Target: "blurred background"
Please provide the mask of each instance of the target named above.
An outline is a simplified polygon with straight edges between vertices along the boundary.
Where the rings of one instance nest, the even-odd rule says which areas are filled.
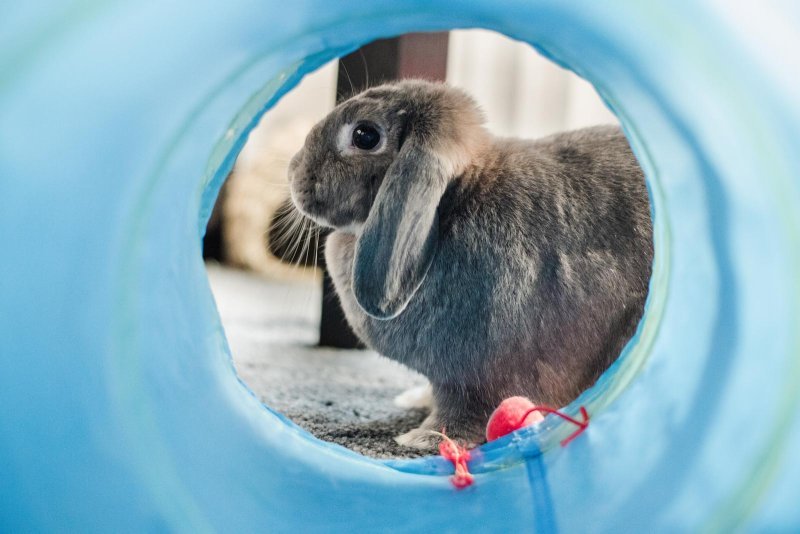
[[[426,384],[424,378],[370,351],[358,350],[360,344],[347,325],[324,267],[323,252],[325,231],[300,218],[288,200],[287,166],[293,154],[300,149],[310,128],[332,110],[336,103],[366,88],[394,79],[414,77],[445,81],[470,93],[485,111],[488,129],[496,135],[533,138],[590,125],[616,122],[590,84],[541,56],[531,46],[482,29],[408,35],[373,42],[309,75],[266,114],[252,132],[220,194],[203,246],[210,280],[239,375],[263,401],[318,436],[372,456],[402,456],[410,453],[397,447],[391,438],[415,426],[425,413],[400,409],[391,400],[404,389]]]

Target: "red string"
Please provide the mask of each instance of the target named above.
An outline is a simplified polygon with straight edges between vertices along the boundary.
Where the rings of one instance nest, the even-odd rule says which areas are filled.
[[[568,444],[584,431],[588,427],[590,419],[589,415],[584,406],[580,406],[580,413],[583,421],[579,421],[560,411],[544,406],[535,406],[526,412],[520,420],[523,421],[534,411],[538,411],[551,414],[556,415],[573,424],[579,428],[569,436],[560,442],[562,447]]]
[[[462,489],[471,485],[474,481],[473,475],[469,472],[467,464],[471,457],[470,451],[464,447],[459,445],[445,435],[443,435],[444,439],[439,444],[440,455],[454,464],[455,471],[450,480],[457,489]]]

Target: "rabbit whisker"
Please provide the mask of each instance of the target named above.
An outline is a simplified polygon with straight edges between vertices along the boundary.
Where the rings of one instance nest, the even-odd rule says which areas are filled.
[[[346,66],[344,62],[340,61],[338,66],[341,66],[344,71],[350,85],[351,91],[351,95],[355,94],[355,88],[353,83]]]
[[[296,232],[303,221],[303,217],[296,211],[292,211],[287,213],[284,219],[274,225],[271,230],[275,231],[276,235],[272,240],[275,244],[281,247],[285,245],[289,240],[296,236]]]
[[[365,88],[370,88],[369,73],[368,64],[365,57],[363,50],[364,49],[359,49],[358,51],[360,55],[364,68],[366,84],[365,83]]]

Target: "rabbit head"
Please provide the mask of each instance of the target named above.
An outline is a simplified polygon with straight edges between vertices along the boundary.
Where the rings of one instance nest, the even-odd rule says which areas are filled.
[[[390,319],[401,313],[423,281],[437,248],[439,201],[450,183],[468,168],[490,139],[483,125],[483,115],[473,100],[463,92],[441,84],[414,80],[383,85],[368,90],[340,104],[308,133],[305,145],[290,162],[289,175],[292,200],[301,212],[322,225],[357,235],[352,283],[357,302],[369,316],[379,319]]]

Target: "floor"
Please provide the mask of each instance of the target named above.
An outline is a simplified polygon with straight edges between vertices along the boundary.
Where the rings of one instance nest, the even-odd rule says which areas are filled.
[[[287,283],[269,281],[259,276],[209,263],[208,274],[239,375],[266,405],[282,413],[317,437],[342,445],[362,454],[378,458],[414,457],[419,455],[416,451],[400,447],[392,438],[416,427],[426,415],[423,411],[400,409],[393,404],[393,398],[404,390],[426,384],[423,377],[369,350],[341,350],[316,347],[320,308],[320,284],[312,280]]]

